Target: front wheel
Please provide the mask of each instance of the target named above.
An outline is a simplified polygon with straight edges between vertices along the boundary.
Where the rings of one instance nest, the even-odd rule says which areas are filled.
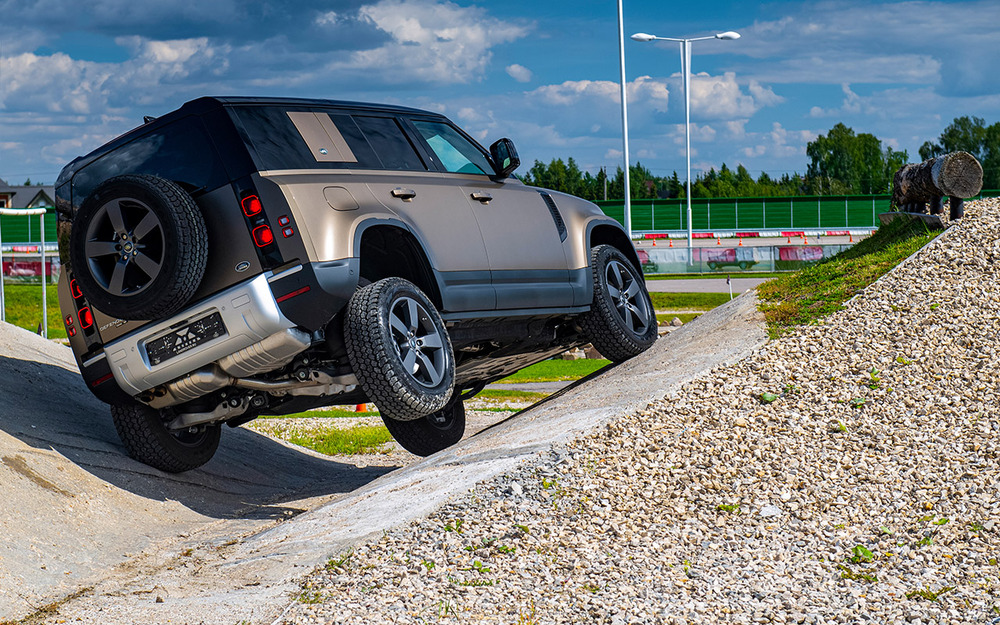
[[[453,405],[419,419],[407,421],[399,421],[383,415],[384,424],[392,436],[404,449],[418,456],[428,456],[453,445],[460,441],[464,435],[466,420],[464,404],[457,400]]]
[[[402,278],[391,277],[372,283],[357,290],[349,302],[344,323],[344,337],[349,359],[361,387],[384,416],[401,421],[418,419],[444,409],[453,395],[455,366],[451,343],[441,317],[431,302],[417,286]]]
[[[581,318],[581,326],[596,349],[605,357],[615,362],[620,362],[635,356],[649,348],[657,338],[657,323],[653,307],[642,276],[619,250],[609,245],[599,245],[591,250],[591,265],[594,295],[591,310]]]
[[[220,441],[221,429],[219,424],[203,425],[176,432],[167,430],[166,421],[160,411],[142,404],[115,404],[111,406],[111,414],[116,429],[130,457],[150,466],[169,473],[178,473],[194,469],[205,464],[214,456]]]

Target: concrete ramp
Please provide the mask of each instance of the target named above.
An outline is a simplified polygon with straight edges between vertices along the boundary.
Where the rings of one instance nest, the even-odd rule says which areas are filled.
[[[158,565],[116,571],[89,591],[59,607],[58,619],[85,623],[272,623],[300,591],[299,580],[326,560],[387,529],[420,518],[478,482],[509,470],[523,462],[530,462],[536,454],[600,426],[618,416],[633,413],[715,367],[743,359],[767,340],[762,315],[757,311],[755,294],[749,293],[702,316],[665,337],[640,357],[587,378],[542,402],[442,452],[384,476],[347,495],[335,499],[293,519],[227,544],[203,544],[184,557],[164,557]]]
[[[225,428],[218,455],[202,469],[178,475],[166,474],[129,459],[119,441],[106,406],[86,390],[69,349],[11,325],[0,323],[0,584],[0,620],[17,619],[98,582],[114,567],[128,567],[140,554],[182,549],[183,545],[235,539],[259,531],[363,485],[386,473],[389,469],[378,467],[359,469],[298,448],[291,448],[242,428]]]

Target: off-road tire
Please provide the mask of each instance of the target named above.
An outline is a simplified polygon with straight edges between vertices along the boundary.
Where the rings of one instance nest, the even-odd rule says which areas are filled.
[[[454,445],[462,439],[465,430],[466,420],[464,405],[459,401],[448,407],[422,418],[406,421],[401,421],[383,416],[385,426],[396,441],[406,450],[416,455],[425,457]]]
[[[70,242],[70,256],[73,275],[90,304],[105,313],[123,319],[136,320],[159,319],[182,309],[200,285],[207,265],[208,250],[207,231],[202,214],[189,194],[174,182],[150,175],[123,175],[105,181],[86,198],[74,218]]]
[[[417,286],[402,278],[391,277],[369,284],[358,289],[350,299],[344,321],[344,337],[350,363],[362,389],[370,400],[376,404],[384,417],[401,421],[419,419],[443,409],[451,398],[454,388],[454,357],[450,340],[440,315],[431,302]],[[399,307],[411,302],[420,309],[417,319],[410,324],[416,328],[414,339],[433,341],[438,347],[427,347],[427,354],[409,348],[399,331],[402,311]],[[403,361],[414,351],[418,352],[414,359],[418,370],[408,370]],[[435,366],[421,369],[430,360],[436,360]]]
[[[598,245],[591,250],[590,262],[594,295],[590,311],[581,317],[580,325],[596,349],[605,357],[615,362],[625,361],[643,352],[653,344],[657,337],[657,323],[655,313],[641,273],[637,271],[630,261],[616,248],[609,245]],[[624,306],[619,298],[612,295],[613,286],[609,286],[608,275],[610,269],[615,279],[620,279],[628,287],[637,289],[627,297],[627,305],[631,307],[628,313],[624,312]],[[645,317],[645,324],[637,323],[642,319],[631,312],[633,308],[639,310]]]
[[[179,473],[197,468],[208,462],[216,452],[220,441],[221,427],[217,424],[199,426],[195,431],[169,432],[160,411],[143,404],[111,404],[111,414],[116,429],[130,457],[140,462],[169,473]]]

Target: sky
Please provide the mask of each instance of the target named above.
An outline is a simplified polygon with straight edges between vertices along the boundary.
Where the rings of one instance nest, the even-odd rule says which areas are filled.
[[[573,157],[581,168],[593,172],[623,163],[616,0],[508,0],[501,2],[426,0],[94,0],[0,0],[0,177],[15,185],[25,181],[52,183],[65,163],[140,124],[144,115],[158,116],[203,95],[293,96],[401,104],[444,113],[485,145],[505,135],[515,141],[525,170],[534,162]],[[644,32],[666,37],[699,37],[732,30],[743,35],[738,41],[710,40],[693,43],[691,102],[693,171],[743,164],[753,175],[806,172],[806,144],[841,122],[917,159],[921,143],[935,139],[956,116],[976,115],[991,123],[1000,120],[1000,0],[873,2],[667,2],[663,0],[624,0],[625,34]],[[642,43],[626,40],[630,157],[661,177],[685,170],[684,111],[679,46],[673,42]]]

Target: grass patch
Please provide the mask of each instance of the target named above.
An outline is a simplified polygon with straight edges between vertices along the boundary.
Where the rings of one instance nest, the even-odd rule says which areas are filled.
[[[707,311],[730,301],[730,295],[726,293],[679,293],[654,292],[649,293],[655,310],[696,310]]]
[[[799,271],[767,282],[759,286],[757,290],[761,302],[760,308],[766,317],[770,338],[777,338],[795,326],[807,324],[842,309],[845,302],[933,239],[937,233],[930,233],[921,221],[898,220],[879,228],[874,235],[828,259]]]
[[[726,272],[722,270],[710,273],[669,274],[647,274],[644,276],[646,281],[655,280],[687,280],[700,279],[724,279],[728,276],[734,278],[774,278],[783,276],[790,272],[763,272],[741,271]]]
[[[540,362],[525,368],[512,375],[502,379],[497,383],[519,383],[565,381],[572,381],[586,376],[610,364],[610,360],[598,359],[564,360],[553,359]]]
[[[34,284],[4,284],[4,295],[6,315],[6,322],[36,332],[42,320],[42,295],[40,285]],[[58,302],[57,287],[53,285],[47,285],[48,333],[49,338],[67,338]]]
[[[487,389],[476,395],[474,399],[479,399],[499,402],[508,401],[524,402],[527,401],[534,402],[548,397],[548,393],[543,393],[527,391],[507,390],[499,389],[495,390],[491,389]]]
[[[368,410],[361,412],[357,412],[352,408],[337,408],[333,407],[320,410],[314,410],[305,412],[286,415],[266,416],[261,416],[262,419],[286,419],[325,418],[347,418],[370,417],[377,417],[381,414],[376,410]],[[367,404],[367,406],[374,406],[374,404]]]
[[[703,313],[662,313],[656,315],[658,324],[662,325],[665,323],[670,323],[673,319],[675,317],[679,318],[681,322],[686,324]]]
[[[370,426],[360,425],[347,428],[330,428],[324,431],[307,434],[294,434],[288,438],[289,442],[328,455],[346,455],[384,452],[382,446],[392,440],[391,436],[385,426]]]

